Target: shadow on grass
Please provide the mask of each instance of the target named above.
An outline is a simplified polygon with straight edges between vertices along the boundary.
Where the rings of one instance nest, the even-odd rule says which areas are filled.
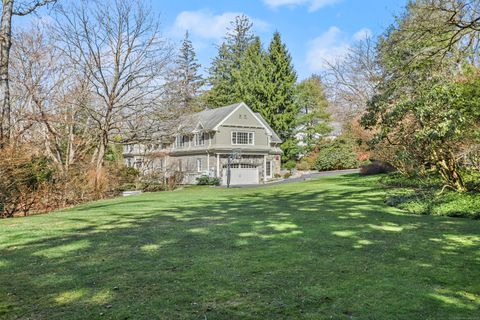
[[[0,251],[0,318],[71,319],[99,318],[121,319],[290,318],[370,318],[441,319],[457,317],[474,318],[480,306],[480,224],[472,221],[406,215],[383,205],[383,191],[373,178],[358,178],[351,175],[270,188],[235,190],[202,189],[181,193],[150,194],[127,199],[95,203],[62,213],[37,218],[29,225],[11,223],[0,228],[4,234]]]

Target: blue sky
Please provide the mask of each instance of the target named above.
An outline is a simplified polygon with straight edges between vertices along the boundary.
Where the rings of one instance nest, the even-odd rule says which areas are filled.
[[[179,45],[186,29],[190,32],[198,57],[204,71],[210,64],[211,60],[217,53],[216,47],[221,41],[231,20],[238,14],[245,14],[253,21],[255,33],[260,36],[265,47],[267,47],[274,31],[279,31],[291,54],[300,80],[314,73],[321,73],[325,66],[324,61],[340,58],[354,41],[368,34],[377,35],[383,32],[393,21],[394,15],[401,12],[408,0],[168,0],[144,0],[150,3],[154,14],[159,14],[164,35]],[[15,17],[14,24],[22,24],[34,16],[24,18]],[[38,15],[48,14],[43,10],[39,10]]]
[[[236,0],[204,0],[200,1],[174,0],[172,1],[152,1],[153,9],[161,13],[164,29],[168,36],[178,43],[182,37],[185,29],[189,29],[199,60],[203,67],[207,67],[216,53],[215,45],[220,42],[231,19],[237,14],[244,13],[253,20],[255,31],[261,38],[266,47],[274,31],[279,31],[291,54],[300,79],[307,77],[312,73],[320,73],[325,66],[324,61],[339,58],[356,39],[362,38],[367,34],[377,35],[392,23],[394,14],[400,14],[407,0]]]

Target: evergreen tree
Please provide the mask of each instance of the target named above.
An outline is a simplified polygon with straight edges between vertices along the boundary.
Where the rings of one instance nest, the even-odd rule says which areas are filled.
[[[232,95],[233,91],[232,89],[233,79],[231,72],[232,69],[230,55],[227,44],[223,43],[218,49],[218,55],[213,59],[211,67],[209,69],[209,79],[208,79],[211,89],[205,93],[204,99],[207,106],[212,108],[224,106],[235,102]]]
[[[245,52],[240,64],[240,68],[233,73],[234,79],[235,98],[239,101],[243,101],[252,108],[255,112],[259,112],[262,116],[266,118],[267,114],[268,93],[267,86],[269,79],[266,66],[268,59],[266,52],[262,48],[260,39],[257,36]]]
[[[303,144],[302,153],[305,154],[311,151],[318,142],[319,138],[331,132],[332,128],[327,124],[330,120],[330,115],[327,111],[328,106],[328,102],[326,98],[320,76],[316,75],[312,75],[311,77],[298,84],[296,90],[296,100],[300,109],[298,118],[297,119],[297,132],[301,137],[301,141]]]
[[[205,96],[206,103],[211,107],[218,107],[234,103],[239,101],[236,93],[234,73],[240,69],[241,62],[246,51],[255,38],[252,32],[252,23],[246,15],[241,15],[236,17],[228,31],[223,43],[218,49],[218,55],[215,57],[209,70],[209,82],[211,89]]]
[[[299,107],[295,100],[295,88],[297,76],[292,64],[291,57],[284,43],[282,43],[281,37],[279,32],[275,32],[268,49],[267,72],[270,78],[267,84],[268,100],[266,105],[266,109],[262,114],[284,142],[282,146],[284,153],[284,160],[292,160],[296,157],[297,151],[293,151],[296,145],[294,135]]]
[[[179,52],[179,53],[175,61],[175,67],[171,73],[167,89],[170,102],[172,104],[176,107],[188,111],[190,111],[198,109],[198,97],[201,92],[201,89],[204,83],[202,76],[198,73],[201,66],[197,61],[196,55],[187,30]]]
[[[225,40],[229,51],[233,70],[239,70],[241,62],[245,53],[249,47],[254,41],[255,37],[252,31],[253,24],[246,15],[241,15],[236,17],[235,16],[235,20],[231,22],[231,26],[228,30]]]

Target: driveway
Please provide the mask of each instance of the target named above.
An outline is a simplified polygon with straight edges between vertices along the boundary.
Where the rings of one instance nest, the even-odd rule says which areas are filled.
[[[325,176],[333,176],[345,174],[358,173],[360,169],[350,169],[346,170],[339,170],[329,171],[317,172],[303,175],[299,177],[294,177],[282,180],[264,184],[252,185],[238,185],[230,186],[230,188],[257,188],[275,185],[297,182],[305,181]],[[227,186],[221,186],[225,188]]]

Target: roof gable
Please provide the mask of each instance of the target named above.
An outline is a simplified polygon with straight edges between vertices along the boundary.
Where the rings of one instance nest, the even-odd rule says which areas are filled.
[[[251,108],[244,103],[238,103],[223,107],[212,109],[207,109],[198,113],[186,116],[182,119],[178,130],[185,133],[191,133],[197,131],[200,127],[204,130],[218,130],[219,127],[225,124],[243,126],[255,126],[264,128],[270,137],[272,142],[277,143],[283,142],[282,141],[261,115],[252,111]]]

